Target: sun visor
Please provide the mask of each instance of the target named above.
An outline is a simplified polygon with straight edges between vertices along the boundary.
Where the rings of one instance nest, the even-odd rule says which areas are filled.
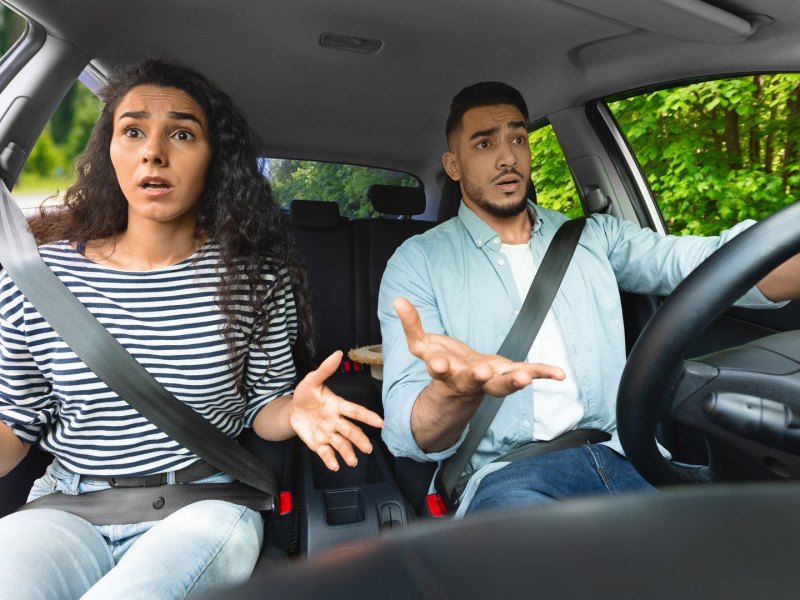
[[[768,17],[749,15],[745,18],[709,4],[701,0],[637,0],[633,2],[626,0],[562,0],[562,2],[587,10],[648,31],[684,40],[711,43],[736,43],[746,40],[762,25],[772,21]]]

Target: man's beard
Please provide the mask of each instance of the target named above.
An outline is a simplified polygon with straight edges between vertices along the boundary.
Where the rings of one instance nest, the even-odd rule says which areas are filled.
[[[513,217],[521,213],[527,209],[527,188],[525,196],[511,204],[496,204],[486,199],[483,188],[467,179],[462,177],[461,183],[463,186],[465,195],[469,197],[476,205],[492,216],[499,218],[508,218]]]

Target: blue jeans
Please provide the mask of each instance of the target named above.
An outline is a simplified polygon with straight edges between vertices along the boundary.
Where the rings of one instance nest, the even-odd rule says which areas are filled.
[[[629,491],[654,489],[634,468],[626,458],[602,444],[592,444],[542,455],[515,462],[489,474],[484,478],[466,510],[466,514],[490,509],[544,503],[572,497],[621,493]]]
[[[96,526],[81,518],[63,511],[43,508],[14,513],[0,519],[0,579],[4,583],[3,597],[9,599],[107,599],[111,598],[176,599],[198,596],[221,587],[246,581],[254,568],[263,540],[263,520],[259,513],[241,506],[217,500],[206,500],[186,506],[160,521],[120,525]],[[55,491],[74,494],[109,488],[105,483],[85,480],[79,475],[69,473],[54,460],[43,477],[35,482],[28,500]],[[231,482],[231,476],[221,474],[202,479],[202,483]]]

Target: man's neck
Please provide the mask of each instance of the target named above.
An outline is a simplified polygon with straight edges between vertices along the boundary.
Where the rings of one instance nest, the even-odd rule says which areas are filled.
[[[533,227],[533,221],[528,209],[527,209],[516,215],[509,217],[497,217],[475,205],[471,202],[465,201],[465,203],[468,207],[497,233],[502,243],[511,245],[516,244],[527,244],[531,238]]]

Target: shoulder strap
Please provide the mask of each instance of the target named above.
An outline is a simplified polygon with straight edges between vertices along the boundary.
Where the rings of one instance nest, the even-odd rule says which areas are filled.
[[[515,362],[524,361],[553,301],[579,241],[586,219],[582,217],[563,223],[558,229],[545,254],[520,311],[510,330],[497,353]],[[443,462],[438,475],[440,490],[450,500],[457,482],[498,411],[504,399],[486,395],[469,423],[467,435],[453,456]]]
[[[191,408],[177,399],[146,371],[141,365],[80,302],[43,261],[23,213],[11,196],[4,183],[0,184],[0,262],[22,293],[89,368],[123,399],[168,436],[210,464],[240,481],[276,497],[277,482],[269,467],[226,435]]]

